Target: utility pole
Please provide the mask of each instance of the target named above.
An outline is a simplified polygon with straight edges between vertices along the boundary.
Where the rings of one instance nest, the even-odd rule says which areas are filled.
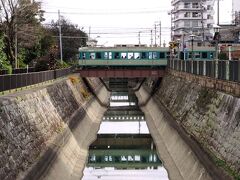
[[[141,44],[141,39],[140,34],[141,32],[139,31],[138,36],[139,44],[139,48]]]
[[[201,16],[202,30],[202,36],[203,46],[205,46],[205,36],[204,27],[203,14],[203,10],[205,9],[203,5],[203,1],[201,0],[200,4],[201,6]]]
[[[91,31],[91,26],[89,26],[89,39],[90,41]]]
[[[173,41],[173,27],[172,23],[173,25],[172,14],[172,9],[169,13],[168,11],[168,16],[169,14],[171,18],[170,23],[171,21],[171,41]]]
[[[157,30],[156,23],[154,29],[155,27],[155,48],[157,45],[156,41],[156,37],[157,35],[156,36],[157,31],[156,33]]]
[[[219,15],[220,11],[219,13],[220,9],[219,4],[219,0],[217,0],[217,25],[219,26],[220,21],[219,17],[220,19]]]
[[[161,48],[161,34],[162,36],[161,31],[161,21],[159,21],[159,42],[160,40],[159,45]]]
[[[153,47],[153,33],[151,29],[151,47]]]
[[[60,56],[61,64],[63,64],[63,59],[62,44],[62,39],[61,24],[61,19],[60,10],[58,10],[58,15],[59,29],[59,36],[60,50]]]

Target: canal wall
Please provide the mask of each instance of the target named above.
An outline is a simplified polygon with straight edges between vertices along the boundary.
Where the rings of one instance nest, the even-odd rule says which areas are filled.
[[[67,78],[55,81],[54,83],[40,88],[0,97],[0,179],[4,180],[21,179],[81,179],[88,152],[88,145],[95,139],[100,123],[101,117],[105,110],[98,104],[77,75],[74,75]],[[94,78],[88,80],[101,97],[108,97],[106,91],[100,86],[100,82]]]
[[[154,129],[151,133],[155,134],[155,140],[158,145],[160,140],[166,148],[165,150],[169,153],[173,160],[173,165],[166,160],[166,167],[169,171],[170,178],[172,171],[172,167],[177,166],[180,174],[184,172],[182,175],[183,179],[206,179],[201,177],[204,175],[213,179],[218,179],[222,177],[222,179],[239,179],[240,165],[240,100],[238,97],[203,86],[195,79],[192,81],[188,73],[187,77],[181,76],[180,77],[171,72],[162,79],[161,86],[149,102],[143,109],[145,113],[149,114],[148,125]],[[142,99],[148,92],[154,81],[149,81],[148,86],[145,86],[145,90],[141,89],[140,93]],[[194,172],[196,178],[188,178],[197,165],[198,170]],[[164,147],[159,147],[160,157]],[[167,158],[162,157],[162,159],[169,159],[169,155]],[[182,136],[181,140],[177,136]],[[185,150],[180,150],[183,146]],[[186,142],[181,143],[182,139]],[[183,177],[185,173],[187,176]],[[174,177],[170,179],[176,179]]]
[[[159,157],[163,163],[164,166],[168,173],[169,179],[174,180],[190,180],[194,179],[203,180],[208,180],[212,179],[209,174],[188,145],[179,133],[178,131],[178,127],[174,126],[173,120],[169,121],[171,117],[170,113],[166,112],[163,107],[159,106],[159,105],[152,97],[148,102],[146,106],[142,107],[142,109],[145,114],[145,118],[150,132],[153,138]],[[141,88],[137,95],[140,101],[144,101],[148,99],[149,92],[142,88]]]

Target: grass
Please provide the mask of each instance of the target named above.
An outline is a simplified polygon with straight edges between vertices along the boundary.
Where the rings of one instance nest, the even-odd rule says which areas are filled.
[[[240,180],[240,172],[238,172],[230,167],[227,163],[227,162],[219,158],[212,154],[213,159],[217,167],[219,167],[223,169],[231,176],[236,180]]]

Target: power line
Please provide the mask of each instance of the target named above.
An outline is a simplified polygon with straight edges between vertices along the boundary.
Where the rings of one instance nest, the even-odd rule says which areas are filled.
[[[109,12],[111,11],[93,12],[88,11],[90,12],[61,12],[61,14],[76,15],[119,15],[136,14],[150,14],[163,12],[167,12],[167,10],[147,10],[145,11],[120,11],[116,12],[118,11],[113,12],[115,11]],[[45,11],[45,13],[50,14],[56,14],[59,12],[51,11]]]
[[[105,11],[109,11],[109,9],[100,9],[86,8],[82,8],[70,7],[56,6],[46,5],[46,8],[53,9],[68,9],[72,10],[75,9],[73,10],[92,12],[100,11],[104,12]],[[151,11],[156,10],[160,11],[158,10],[163,10],[162,7],[155,7],[151,8],[136,8],[128,9],[128,11]],[[118,11],[122,11],[124,9],[112,9],[111,7],[111,11],[114,12]]]

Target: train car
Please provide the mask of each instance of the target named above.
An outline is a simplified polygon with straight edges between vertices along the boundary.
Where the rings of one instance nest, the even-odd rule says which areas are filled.
[[[101,67],[102,66],[137,66],[135,67],[142,66],[151,66],[161,67],[162,65],[164,68],[167,64],[167,60],[170,58],[186,60],[213,60],[215,56],[215,49],[212,47],[197,47],[193,50],[186,50],[183,52],[177,50],[179,49],[171,50],[167,47],[84,47],[79,49],[79,65],[84,67],[85,66]]]
[[[79,65],[86,66],[166,66],[167,64],[167,60],[169,57],[169,48],[149,47],[84,47],[79,49]]]
[[[180,59],[183,60],[213,60],[215,57],[215,48],[213,47],[194,47],[193,51],[192,49],[185,49],[185,50],[180,52]]]

